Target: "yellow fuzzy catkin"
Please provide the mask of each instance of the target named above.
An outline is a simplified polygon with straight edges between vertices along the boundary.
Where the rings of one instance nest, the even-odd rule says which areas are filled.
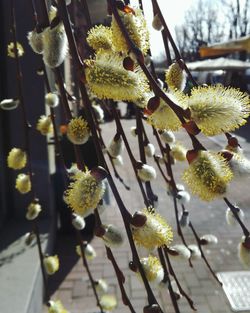
[[[225,132],[233,131],[246,123],[246,119],[250,113],[250,100],[249,95],[240,91],[240,90],[229,87],[224,87],[220,85],[214,85],[216,86],[199,87],[193,88],[190,96],[185,98],[185,101],[191,112],[191,118],[206,136],[213,136]]]
[[[171,228],[164,218],[160,214],[149,211],[147,209],[143,209],[143,213],[147,218],[146,223],[141,227],[137,227],[131,226],[132,230],[133,238],[136,244],[145,248],[151,250],[157,247],[160,247],[164,245],[169,245],[173,238],[173,233]]]
[[[70,141],[74,144],[79,145],[86,143],[88,141],[90,134],[90,133],[87,121],[80,116],[81,117],[72,118],[69,123],[68,125],[67,132],[67,136]]]
[[[130,12],[131,13],[126,13],[119,10],[119,14],[124,25],[127,31],[129,36],[136,46],[145,54],[146,54],[149,48],[149,33],[147,28],[146,21],[141,10],[139,9],[134,9],[134,13]],[[112,32],[112,39],[113,45],[115,50],[121,52],[128,52],[129,48],[123,35],[113,15],[112,20],[111,26]]]
[[[26,215],[26,219],[29,220],[33,220],[38,216],[42,209],[40,204],[36,201],[34,201],[30,203],[27,209]]]
[[[27,162],[27,156],[26,152],[18,148],[12,148],[8,155],[7,159],[8,167],[16,170],[21,169],[25,167]]]
[[[92,213],[97,206],[102,197],[105,189],[103,181],[99,182],[91,175],[89,171],[85,172],[80,172],[75,175],[74,181],[70,183],[69,187],[66,191],[65,196],[65,201],[69,206],[73,210],[78,214],[84,217]]]
[[[228,183],[232,180],[233,176],[232,172],[223,157],[217,153],[213,152],[205,151],[199,151],[198,155],[195,159],[184,172],[183,177],[184,180],[190,188],[192,193],[199,196],[203,200],[210,201],[217,197],[224,195],[227,190]]]
[[[22,194],[24,194],[28,193],[31,189],[31,183],[29,175],[21,173],[17,176],[16,181],[16,186],[15,186],[18,191]]]
[[[70,312],[66,310],[63,305],[61,301],[59,300],[54,301],[50,300],[48,303],[49,307],[48,308],[48,313],[68,313]]]
[[[41,115],[37,123],[36,128],[41,134],[45,136],[53,132],[53,127],[51,119],[49,116]]]
[[[12,58],[15,58],[15,46],[14,42],[10,42],[7,47],[7,55]],[[17,55],[18,57],[22,57],[24,53],[24,50],[22,46],[18,41],[17,43]]]
[[[169,106],[166,102],[161,99],[159,107],[148,117],[147,122],[156,128],[162,131],[169,130],[176,131],[180,129],[181,127],[181,123],[180,121],[174,112]],[[186,108],[182,101],[184,96],[180,93],[178,92],[174,92],[176,93],[167,93],[167,95],[171,101],[178,105],[184,109]]]
[[[97,51],[101,49],[106,50],[111,50],[112,48],[112,31],[110,27],[108,27],[101,25],[96,25],[95,27],[91,28],[88,32],[87,38],[86,40],[90,47]]]
[[[182,91],[185,89],[186,83],[186,75],[182,69],[180,68],[179,64],[175,62],[176,63],[171,64],[170,66],[165,73],[165,81],[168,86],[169,89],[173,91],[177,90]]]
[[[52,275],[59,270],[59,259],[57,255],[52,256],[44,257],[43,262],[46,272],[48,275]]]
[[[146,277],[149,282],[156,283],[160,283],[163,278],[164,274],[164,272],[161,264],[158,258],[152,255],[147,256],[149,257],[141,258],[140,261],[143,267]]]
[[[175,143],[171,148],[170,155],[176,160],[181,162],[186,161],[186,157],[187,149],[180,143]]]
[[[98,98],[103,99],[124,100],[133,101],[139,98],[143,93],[148,91],[148,85],[145,77],[141,70],[138,67],[134,72],[125,70],[123,66],[123,58],[121,55],[114,53],[108,53],[102,50],[97,52],[95,59],[91,59],[85,60],[87,67],[85,72],[88,85],[91,90]]]
[[[100,304],[103,310],[104,310],[108,312],[112,311],[113,310],[117,307],[117,301],[115,296],[113,295],[106,294],[104,295],[100,298]]]

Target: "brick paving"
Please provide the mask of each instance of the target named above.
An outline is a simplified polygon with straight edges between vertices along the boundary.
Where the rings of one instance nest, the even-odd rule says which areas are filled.
[[[226,206],[222,200],[205,203],[195,199],[188,206],[193,224],[200,235],[210,233],[216,235],[219,241],[217,245],[207,247],[204,251],[211,265],[215,272],[244,270],[238,260],[237,253],[237,246],[241,236],[241,231],[239,227],[232,228],[227,225],[225,219],[225,212]],[[66,307],[71,313],[98,312],[88,278],[80,260],[74,254],[75,240],[62,238],[62,242],[57,243],[63,260],[62,267],[67,263],[68,268],[63,275],[59,273],[54,275],[51,279],[51,284],[55,284],[56,288],[52,293],[52,298],[60,298]],[[189,267],[187,261],[174,261],[173,266],[184,290],[190,295],[194,302],[198,313],[227,313],[232,312],[222,289],[212,276],[202,260],[193,261],[194,268]],[[136,312],[141,312],[146,302],[146,295],[141,283],[134,274],[128,268],[128,263],[131,259],[131,254],[127,241],[123,246],[113,250],[116,260],[126,277],[125,287]],[[116,295],[118,302],[118,307],[114,312],[124,313],[130,310],[122,304],[120,293],[111,263],[105,256],[105,250],[101,239],[95,237],[91,243],[97,252],[97,257],[89,264],[95,279],[104,278],[110,285],[109,292]],[[127,154],[124,151],[123,156],[125,166],[117,168],[125,182],[130,186],[132,191],[128,191],[114,178],[126,206],[132,212],[144,207],[142,199],[131,168]],[[154,192],[159,195],[158,211],[165,216],[175,230],[175,222],[173,208],[171,200],[166,193],[166,187],[159,174],[157,179],[153,184]],[[250,225],[250,216],[247,209],[250,202],[249,184],[236,182],[232,187],[229,198],[245,210],[246,224]],[[122,228],[122,221],[116,204],[111,194],[111,202],[102,216],[102,222],[107,223],[112,223]],[[155,293],[165,312],[170,313],[174,312],[167,290],[155,288]],[[123,120],[123,124],[126,130],[132,150],[136,152],[137,139],[130,135],[129,128],[135,124],[135,120]],[[208,149],[219,150],[224,137],[219,137],[214,140],[202,138],[204,144]],[[102,125],[104,137],[109,141],[115,133],[115,128],[113,122]],[[179,300],[180,313],[193,312],[184,297]],[[188,228],[183,230],[188,243],[195,243],[193,236]],[[178,164],[175,168],[177,172],[176,179],[179,183],[181,173],[186,164]],[[246,147],[246,154],[250,156],[249,144],[241,140],[242,145]],[[181,142],[187,142],[185,134],[181,133],[177,137]],[[181,242],[175,231],[174,244]],[[147,128],[150,139],[152,133],[150,128]],[[140,254],[145,256],[145,251],[140,250]],[[156,142],[152,138],[152,143]],[[71,247],[66,250],[66,246]]]

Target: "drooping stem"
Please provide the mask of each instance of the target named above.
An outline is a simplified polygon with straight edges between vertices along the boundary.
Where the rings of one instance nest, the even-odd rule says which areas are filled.
[[[211,273],[218,283],[222,286],[222,284],[219,280],[215,273],[211,267],[208,261],[207,260],[202,248],[201,244],[200,243],[200,239],[198,235],[191,222],[189,222],[189,226],[193,233],[196,240],[198,246],[201,253],[201,257],[202,257]]]
[[[81,3],[83,7],[83,11],[86,21],[88,29],[88,31],[91,27],[92,23],[90,14],[87,2],[86,0],[81,0]]]
[[[157,14],[163,26],[164,30],[162,33],[163,36],[167,36],[167,38],[169,41],[173,49],[176,59],[180,66],[182,68],[185,70],[189,78],[193,84],[194,86],[198,86],[197,82],[194,79],[191,73],[184,62],[183,61],[179,51],[171,34],[163,16],[160,8],[158,4],[157,0],[151,0],[153,7],[154,14]],[[166,53],[168,54],[168,52],[166,49]]]
[[[182,227],[181,229],[178,213],[178,209],[176,196],[174,194],[173,199],[174,207],[175,211],[175,215],[177,228],[178,235],[179,235],[183,243],[186,247],[187,248],[190,250],[188,246],[182,231]],[[193,267],[191,260],[191,258],[189,258],[189,263],[190,267]]]
[[[226,204],[227,204],[234,216],[241,228],[245,236],[245,237],[249,237],[250,235],[249,231],[241,220],[238,214],[239,210],[225,197],[223,198]]]
[[[55,117],[55,112],[54,108],[51,107],[50,110],[50,114],[53,127],[53,132],[55,144],[55,154],[57,159],[60,160],[61,166],[64,170],[66,174],[66,167],[63,156],[61,146],[59,139],[58,134]],[[46,68],[43,64],[44,79],[46,88],[48,93],[52,92],[51,91]]]
[[[145,135],[143,124],[141,117],[141,113],[138,107],[136,107],[136,125],[138,141],[140,157],[140,159],[145,165],[146,163],[146,158],[144,146],[149,143],[148,138],[143,137],[144,133]],[[158,198],[153,192],[150,182],[145,182],[146,192],[147,192],[147,196],[152,206],[153,204],[154,206],[154,202],[158,200]]]
[[[115,19],[123,35],[130,50],[133,52],[137,59],[139,65],[147,78],[150,85],[153,91],[156,96],[163,99],[167,104],[174,112],[182,124],[185,124],[185,118],[189,118],[189,112],[183,109],[172,101],[170,99],[160,87],[144,63],[144,59],[143,55],[141,51],[134,43],[131,39],[122,21],[117,9],[115,0],[107,0],[109,5],[112,10]],[[191,140],[195,150],[206,150],[196,137],[192,133],[187,132],[187,133]]]
[[[164,278],[162,282],[168,284],[168,288],[172,303],[176,313],[180,313],[180,311],[177,300],[176,296],[173,290],[172,284],[170,279],[168,270],[166,264],[166,263],[162,250],[162,248],[158,248],[158,252],[159,258],[163,267],[164,273]]]
[[[91,106],[90,101],[88,97],[86,89],[82,82],[82,74],[83,70],[81,62],[79,62],[79,57],[74,37],[72,31],[71,26],[68,15],[67,8],[63,0],[58,0],[60,15],[63,21],[66,32],[68,38],[70,50],[77,72],[79,81],[81,81],[80,86],[80,90],[84,104],[85,104],[88,123],[93,137],[96,149],[96,152],[99,156],[101,160],[101,164],[107,171],[109,173],[105,159],[102,153],[101,145],[100,144],[91,112]],[[111,175],[107,176],[108,181],[117,203],[121,213],[126,230],[133,257],[142,277],[143,282],[148,296],[148,301],[150,305],[158,303],[154,295],[146,277],[138,255],[132,235],[129,222],[130,214],[125,207],[116,187]]]
[[[110,260],[112,264],[115,271],[118,282],[120,289],[123,303],[130,308],[131,313],[136,313],[127,295],[125,288],[124,289],[125,278],[116,261],[110,248],[106,247],[106,251],[108,259]]]
[[[24,149],[27,155],[27,166],[30,179],[31,183],[31,188],[32,198],[34,199],[36,198],[34,186],[33,174],[31,158],[30,142],[29,133],[31,126],[27,118],[27,114],[25,105],[24,101],[22,81],[22,77],[23,77],[20,63],[18,53],[17,40],[16,27],[15,8],[14,4],[14,0],[11,0],[11,28],[13,37],[14,49],[14,53],[15,57],[14,57],[16,68],[17,88],[21,111],[22,120],[24,133]]]
[[[168,255],[167,248],[168,247],[164,247],[164,251],[165,257],[166,258],[169,270],[169,272],[174,278],[179,290],[182,296],[183,295],[185,297],[189,304],[192,309],[196,311],[196,308],[194,306],[193,300],[191,299],[183,289],[174,271]]]
[[[94,293],[95,299],[96,297],[97,306],[100,308],[101,312],[102,313],[104,313],[103,309],[100,303],[99,297],[96,290],[95,281],[90,270],[85,254],[84,249],[84,244],[83,244],[80,231],[78,231],[76,230],[77,237],[80,247],[81,254],[82,258],[83,266],[84,266],[86,270],[91,283],[92,289]]]
[[[25,150],[27,154],[27,165],[30,179],[31,183],[31,191],[33,200],[37,199],[36,198],[35,189],[33,178],[33,173],[31,159],[30,144],[29,135],[29,131],[31,127],[27,119],[27,114],[25,105],[24,100],[22,82],[22,75],[21,66],[19,60],[17,44],[16,25],[15,11],[14,0],[11,0],[11,26],[13,38],[14,46],[14,50],[16,69],[17,81],[18,95],[20,103],[21,108],[22,120],[24,132],[24,142]],[[45,292],[45,299],[47,300],[50,298],[48,297],[47,278],[46,273],[43,261],[43,255],[38,225],[36,219],[33,222],[33,230],[35,234],[37,242],[40,265],[44,284]]]
[[[131,149],[127,139],[121,123],[117,112],[116,108],[112,107],[112,112],[115,119],[117,130],[117,131],[122,137],[132,165],[137,181],[139,186],[146,206],[149,207],[151,204],[144,189],[141,179],[138,177],[137,172],[137,167],[136,169],[137,163],[134,157]]]

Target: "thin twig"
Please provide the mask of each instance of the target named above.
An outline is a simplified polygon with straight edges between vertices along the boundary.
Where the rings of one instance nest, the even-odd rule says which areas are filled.
[[[163,249],[164,251],[165,257],[167,261],[168,266],[170,274],[173,276],[175,280],[179,290],[182,296],[183,295],[185,297],[189,304],[192,309],[196,311],[196,308],[194,306],[193,300],[191,299],[183,289],[180,283],[179,282],[177,277],[174,271],[169,258],[167,250],[167,247],[164,247]]]

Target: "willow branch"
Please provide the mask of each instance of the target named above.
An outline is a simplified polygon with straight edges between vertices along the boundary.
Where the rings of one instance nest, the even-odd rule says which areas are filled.
[[[126,291],[124,287],[125,279],[123,272],[120,269],[115,259],[111,250],[111,249],[106,246],[106,251],[108,259],[110,260],[112,264],[115,271],[118,282],[120,289],[123,303],[130,308],[131,313],[135,313],[135,311],[127,295]]]
[[[21,66],[19,60],[17,45],[16,24],[15,11],[14,0],[11,0],[11,27],[13,36],[15,60],[17,76],[17,83],[18,93],[21,109],[24,132],[25,149],[27,154],[27,163],[31,184],[31,192],[34,201],[36,197],[35,194],[35,188],[33,178],[33,173],[31,159],[31,155],[29,135],[29,130],[32,128],[27,119],[27,114],[23,96],[22,75]],[[47,278],[45,269],[43,261],[43,255],[42,248],[37,220],[35,219],[32,223],[33,230],[35,234],[37,242],[40,264],[44,285],[45,297],[46,302],[49,298],[48,293],[48,289]]]
[[[170,274],[174,277],[175,280],[179,290],[182,296],[183,295],[185,297],[189,304],[192,309],[196,311],[196,308],[194,306],[193,300],[191,299],[183,289],[180,283],[179,282],[177,277],[174,271],[168,255],[167,248],[168,247],[164,247],[164,251],[165,257],[167,261],[168,266]]]
[[[211,273],[218,283],[222,286],[222,284],[211,267],[208,261],[207,260],[202,248],[201,244],[200,243],[200,239],[191,222],[189,222],[189,226],[191,229],[193,233],[199,248],[200,252],[201,252],[201,256],[205,262],[207,266]]]
[[[143,122],[142,122],[140,109],[137,106],[136,109],[136,125],[138,141],[140,157],[141,161],[145,164],[147,163],[146,160],[145,150],[144,148],[145,144],[149,143],[149,141],[147,137],[143,139],[143,134],[145,134],[145,131],[143,126]],[[158,198],[153,192],[150,182],[145,182],[146,192],[147,192],[147,196],[152,206],[153,204],[154,206],[154,202],[158,200]]]
[[[92,135],[94,140],[96,151],[99,156],[101,161],[101,165],[109,172],[104,156],[103,156],[101,147],[95,127],[94,121],[91,112],[91,104],[87,94],[86,88],[82,82],[82,75],[83,69],[76,46],[76,45],[72,30],[68,15],[67,8],[63,0],[58,0],[60,15],[63,21],[66,32],[68,38],[70,50],[74,63],[77,73],[79,81],[81,81],[80,90],[86,109],[87,118]],[[123,219],[132,253],[133,257],[142,277],[143,282],[148,296],[148,301],[150,305],[154,304],[158,304],[156,299],[149,284],[142,266],[133,240],[132,234],[128,220],[130,215],[123,203],[111,175],[107,176],[108,181],[117,203]]]
[[[165,260],[162,250],[162,248],[158,248],[158,253],[160,261],[163,267],[164,273],[164,278],[162,282],[168,284],[168,288],[171,300],[176,313],[180,313],[180,311],[177,300],[176,296],[173,290],[171,281],[169,275]]]
[[[239,210],[225,197],[223,198],[225,202],[228,206],[233,214],[236,220],[240,226],[245,236],[245,237],[249,237],[250,235],[249,231],[242,221],[241,220],[238,214]]]
[[[163,36],[167,36],[167,38],[171,44],[172,47],[177,61],[179,63],[180,67],[184,69],[188,75],[189,78],[192,82],[194,86],[198,86],[197,82],[194,79],[191,73],[187,67],[184,61],[183,61],[179,51],[175,43],[167,25],[163,16],[160,8],[158,4],[157,0],[151,0],[153,7],[154,14],[157,14],[163,26],[164,30],[162,33]],[[168,53],[167,51],[166,49],[166,53]]]

